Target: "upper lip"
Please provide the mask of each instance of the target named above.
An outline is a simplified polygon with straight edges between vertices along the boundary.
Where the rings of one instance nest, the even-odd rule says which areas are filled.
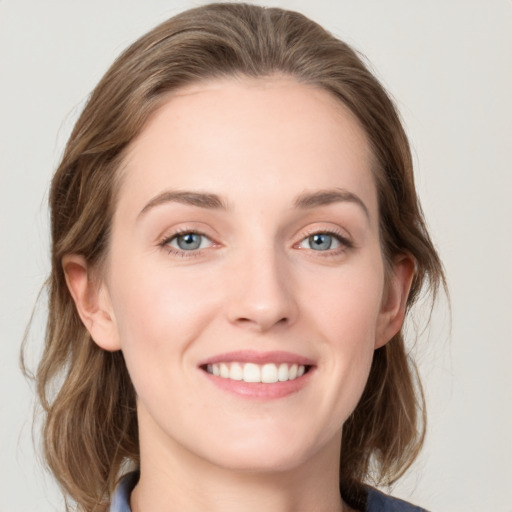
[[[243,350],[239,351],[235,351],[219,354],[206,359],[200,362],[198,366],[203,366],[211,364],[234,362],[259,364],[274,363],[282,363],[297,364],[307,366],[313,366],[314,362],[309,358],[289,352],[283,351],[269,351],[263,352],[248,350]]]

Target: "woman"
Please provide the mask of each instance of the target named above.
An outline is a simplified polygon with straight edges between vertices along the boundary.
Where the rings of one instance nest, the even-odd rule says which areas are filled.
[[[44,455],[66,494],[84,511],[258,510],[263,507],[275,511],[418,510],[369,488],[368,483],[391,483],[405,472],[421,448],[425,422],[421,393],[405,350],[401,329],[406,313],[424,287],[434,294],[444,281],[442,265],[427,233],[414,186],[409,145],[391,100],[354,51],[298,13],[241,4],[212,4],[177,15],[141,38],[121,55],[95,89],[71,136],[51,187],[52,271],[49,281],[50,307],[45,350],[37,375],[39,395],[46,413]]]

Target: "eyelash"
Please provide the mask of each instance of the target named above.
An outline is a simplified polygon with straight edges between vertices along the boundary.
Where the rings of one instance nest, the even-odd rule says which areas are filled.
[[[335,257],[348,250],[354,248],[354,243],[340,232],[336,230],[328,230],[312,230],[306,233],[306,234],[295,246],[302,243],[307,239],[315,235],[326,235],[331,236],[337,240],[340,244],[340,247],[331,250],[319,251],[314,251],[318,256],[325,257]],[[201,255],[204,249],[199,249],[186,251],[177,249],[169,245],[172,241],[180,236],[188,234],[193,234],[204,237],[210,240],[208,236],[198,230],[185,228],[175,231],[172,235],[165,237],[159,242],[159,246],[165,249],[169,255],[185,258],[197,257]]]
[[[184,251],[184,250],[177,249],[169,245],[172,241],[180,236],[188,234],[194,234],[200,236],[205,237],[209,239],[205,234],[197,230],[193,229],[188,229],[179,229],[171,235],[164,238],[160,241],[159,246],[167,250],[168,254],[179,257],[184,258],[196,257],[201,255],[202,251],[201,249],[197,250]]]
[[[299,244],[303,243],[307,239],[315,235],[326,235],[331,236],[336,239],[340,243],[340,247],[323,251],[313,251],[311,248],[310,250],[316,253],[315,255],[328,258],[331,257],[336,257],[349,250],[355,247],[354,243],[350,240],[341,232],[337,230],[333,229],[326,229],[324,230],[313,230],[306,232],[306,236],[305,236],[300,240]]]

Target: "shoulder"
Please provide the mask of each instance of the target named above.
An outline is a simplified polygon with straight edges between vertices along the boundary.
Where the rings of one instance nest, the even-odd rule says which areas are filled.
[[[416,506],[399,499],[392,497],[372,488],[368,490],[366,505],[366,512],[428,512],[424,509]]]
[[[130,503],[130,495],[139,478],[139,472],[132,472],[123,477],[117,486],[112,498],[110,508],[110,512],[131,512]]]

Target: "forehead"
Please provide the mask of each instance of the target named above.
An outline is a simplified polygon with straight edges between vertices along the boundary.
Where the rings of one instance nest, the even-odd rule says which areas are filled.
[[[295,195],[314,188],[323,189],[338,186],[367,197],[370,209],[374,208],[375,193],[372,172],[372,156],[366,135],[354,115],[330,93],[317,87],[301,83],[287,77],[227,78],[198,83],[171,93],[153,115],[127,152],[118,199],[141,209],[144,201],[164,188],[204,190],[243,199],[258,193],[275,194],[282,198],[285,191]]]

